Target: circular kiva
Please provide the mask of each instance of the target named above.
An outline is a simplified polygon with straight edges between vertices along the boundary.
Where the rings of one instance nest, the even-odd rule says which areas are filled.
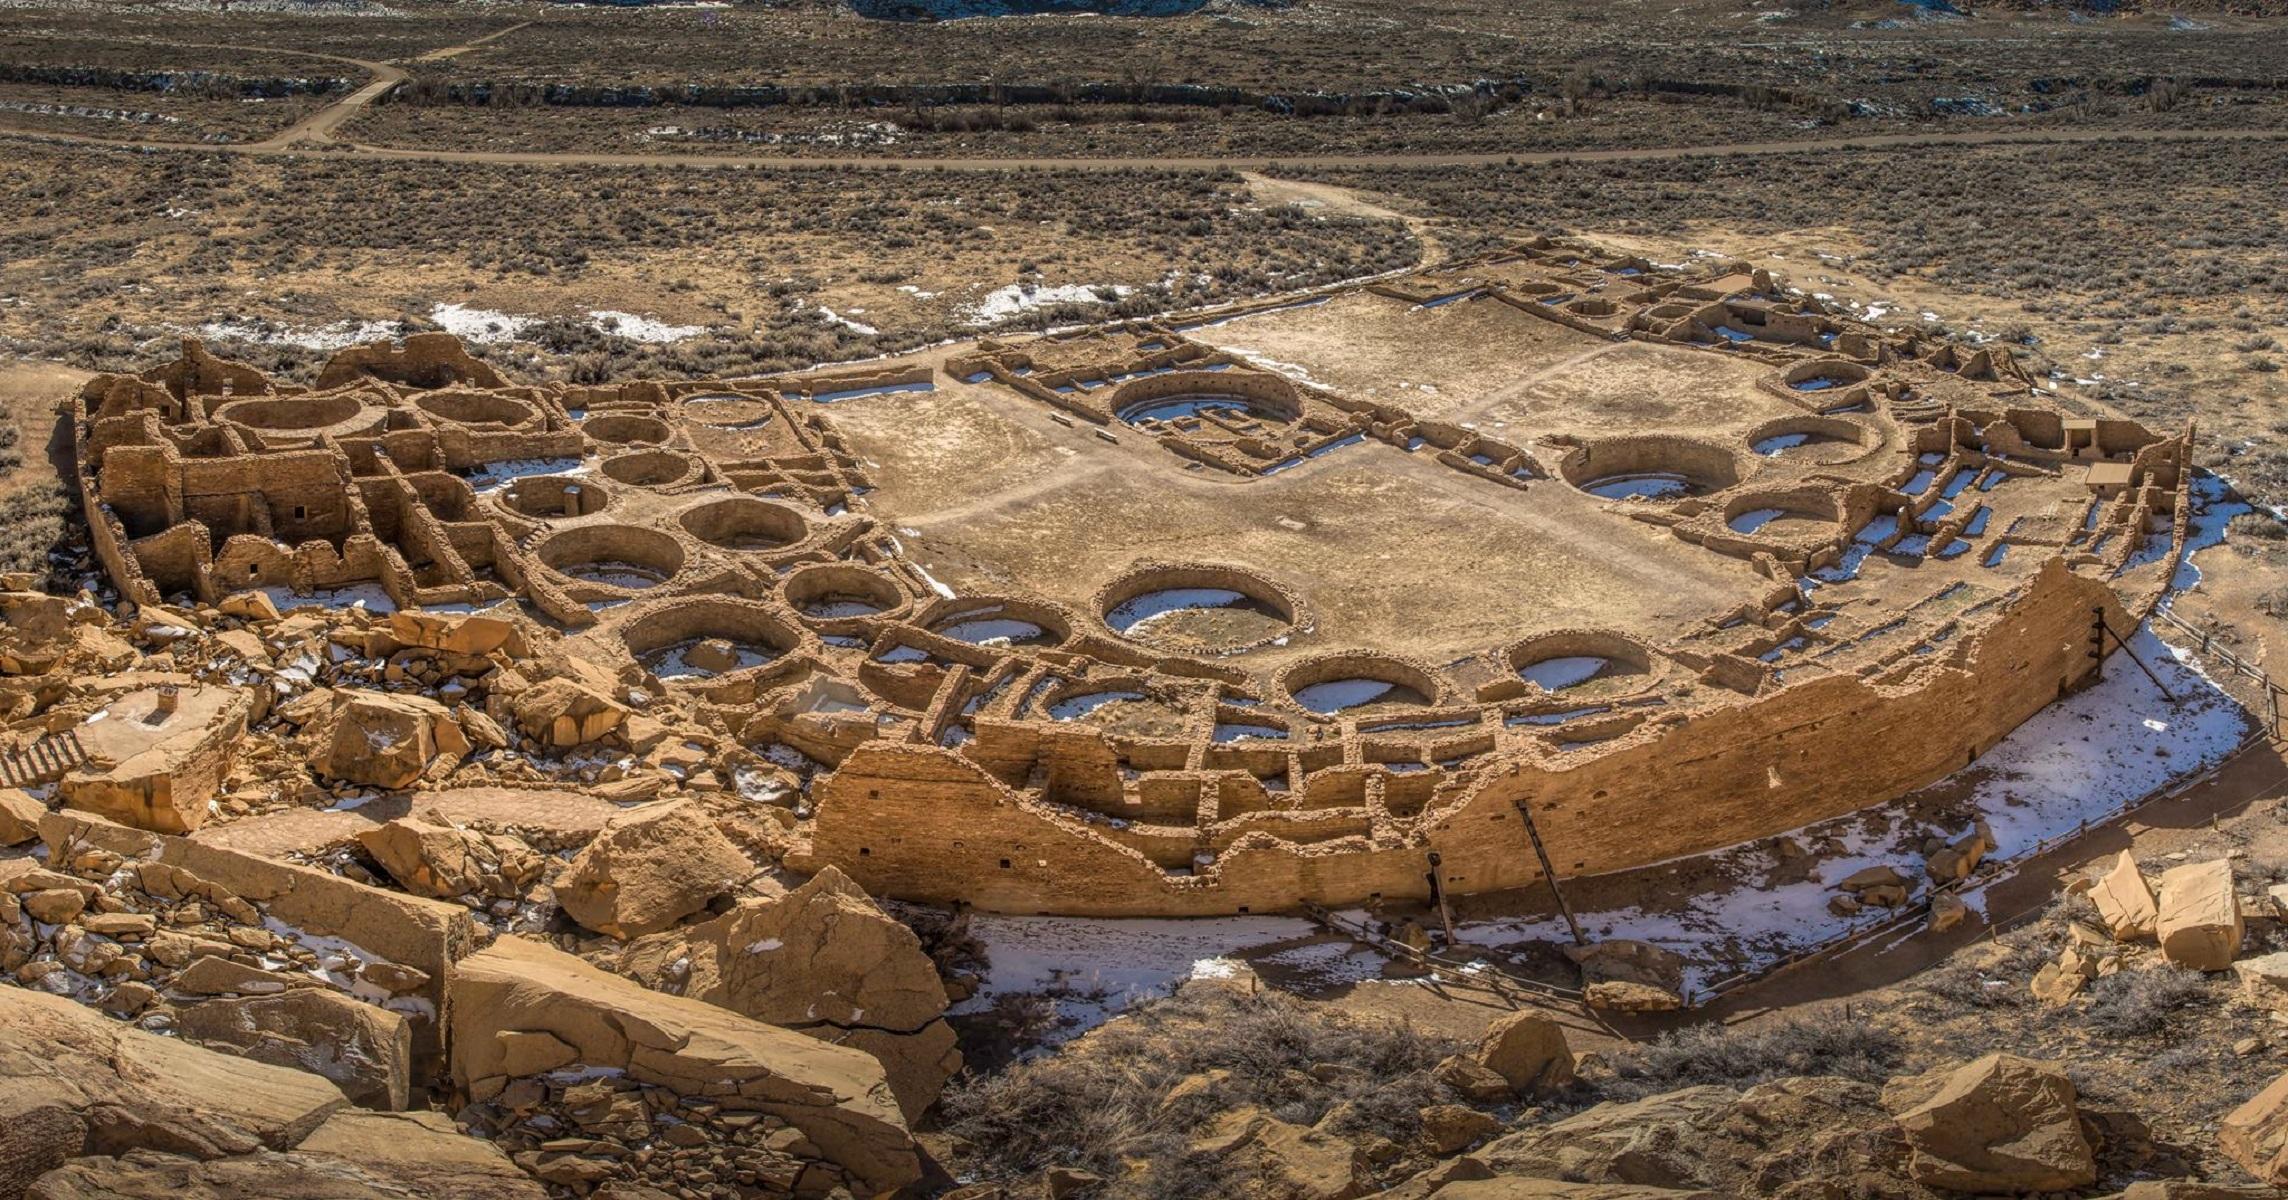
[[[463,426],[513,428],[521,426],[535,419],[537,412],[532,406],[513,397],[493,393],[454,389],[423,393],[414,402],[425,413],[440,420]]]
[[[298,440],[314,441],[321,435],[354,436],[377,431],[388,417],[385,409],[365,405],[356,393],[337,393],[332,395],[252,398],[228,402],[215,410],[214,418],[252,431],[269,443],[276,443],[281,435],[295,435]]]
[[[691,423],[709,428],[729,430],[754,430],[766,425],[773,416],[773,408],[767,400],[736,393],[719,392],[694,395],[682,400],[682,413]]]
[[[611,502],[610,489],[595,479],[577,476],[545,475],[519,477],[495,493],[497,503],[520,515],[548,519],[559,519],[592,515],[605,509]]]
[[[1294,383],[1278,375],[1255,372],[1215,372],[1194,370],[1169,372],[1141,377],[1119,386],[1107,402],[1116,419],[1133,426],[1173,425],[1206,419],[1233,422],[1251,420],[1263,424],[1284,426],[1300,418],[1303,406]]]
[[[701,468],[696,460],[675,452],[663,450],[645,450],[618,455],[603,462],[602,471],[609,478],[620,483],[641,487],[662,487],[681,483],[696,477]]]
[[[1301,598],[1288,589],[1255,572],[1218,564],[1152,564],[1130,571],[1099,590],[1092,605],[1105,625],[1116,636],[1157,649],[1186,654],[1233,654],[1273,644],[1306,624]]]
[[[1835,465],[1861,458],[1879,448],[1884,440],[1879,429],[1840,417],[1803,415],[1777,418],[1750,429],[1745,440],[1752,453],[1767,459],[1811,462],[1821,465]]]
[[[671,431],[665,422],[653,417],[627,413],[606,413],[589,416],[581,425],[581,431],[591,439],[601,443],[628,445],[655,445],[667,441]]]
[[[685,564],[685,549],[674,536],[658,530],[619,524],[593,524],[566,529],[549,536],[537,546],[536,554],[546,566],[568,579],[625,591],[640,591],[667,583]]]
[[[1865,365],[1843,359],[1816,359],[1795,364],[1782,374],[1782,384],[1788,390],[1800,393],[1813,393],[1843,389],[1867,380],[1872,372]]]
[[[1831,539],[1840,532],[1840,516],[1835,495],[1826,491],[1798,489],[1790,491],[1756,491],[1730,498],[1724,509],[1724,521],[1729,531],[1743,536],[1782,541],[1796,541],[1808,538]]]
[[[946,638],[971,644],[1037,647],[1059,645],[1071,636],[1071,622],[1059,607],[1042,601],[1012,597],[963,597],[938,603],[920,617],[923,628]]]
[[[818,622],[822,626],[868,618],[897,618],[903,616],[910,602],[905,592],[885,574],[847,563],[822,563],[802,567],[787,575],[781,592],[789,608],[806,620]]]
[[[635,660],[664,683],[704,682],[766,666],[803,647],[804,634],[770,605],[731,597],[698,597],[663,602],[625,623],[618,635]]]
[[[1641,690],[1656,678],[1662,661],[1644,644],[1624,634],[1608,630],[1556,630],[1525,638],[1504,649],[1500,656],[1506,667],[1527,685],[1527,695],[1548,695],[1562,692],[1604,694]]]
[[[1570,450],[1560,462],[1560,472],[1569,484],[1591,495],[1608,500],[1634,499],[1668,501],[1720,491],[1737,484],[1742,476],[1737,454],[1713,442],[1668,435],[1642,435],[1594,440]]]
[[[1295,704],[1307,711],[1324,716],[1345,715],[1370,709],[1431,706],[1446,700],[1448,688],[1436,672],[1398,656],[1360,651],[1348,651],[1323,655],[1292,665],[1280,677],[1280,686]]]
[[[686,532],[711,546],[734,551],[770,551],[800,544],[809,537],[809,526],[802,515],[790,507],[751,497],[737,496],[708,501],[682,512],[677,521]]]

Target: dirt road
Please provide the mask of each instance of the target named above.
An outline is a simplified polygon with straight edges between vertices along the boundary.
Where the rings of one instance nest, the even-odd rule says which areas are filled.
[[[73,134],[0,131],[0,138],[96,146],[251,155],[336,155],[397,161],[545,166],[600,166],[751,170],[798,170],[859,167],[907,171],[999,171],[1039,169],[1115,172],[1136,170],[1422,168],[1655,160],[1933,146],[2037,145],[2130,141],[2288,140],[2288,129],[2238,129],[2191,131],[2083,130],[1918,133],[1673,147],[1590,150],[1359,155],[1248,155],[1052,158],[632,154],[628,153],[455,150],[340,142],[334,132],[409,75],[402,67],[314,53],[313,58],[355,66],[373,75],[371,82],[270,137],[257,142],[218,144],[156,142]],[[524,22],[461,45],[428,52],[415,61],[447,59],[523,28]],[[254,49],[203,45],[207,49]]]

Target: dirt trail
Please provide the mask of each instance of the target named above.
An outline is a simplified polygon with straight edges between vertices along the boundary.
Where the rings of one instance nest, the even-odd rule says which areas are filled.
[[[1420,215],[1401,212],[1372,203],[1353,190],[1335,185],[1276,179],[1254,172],[1243,172],[1242,176],[1259,202],[1267,206],[1293,204],[1339,214],[1397,221],[1406,225],[1422,246],[1420,266],[1434,266],[1446,260],[1447,252],[1432,230],[1429,221]]]

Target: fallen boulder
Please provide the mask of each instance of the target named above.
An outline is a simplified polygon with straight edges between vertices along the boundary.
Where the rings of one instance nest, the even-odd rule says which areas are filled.
[[[449,709],[436,701],[414,695],[351,690],[334,693],[328,711],[311,725],[308,762],[323,778],[390,789],[406,788],[426,775],[450,773],[470,751],[470,743]]]
[[[1353,1200],[1371,1190],[1372,1167],[1358,1148],[1346,1140],[1314,1128],[1287,1123],[1250,1106],[1225,1115],[1208,1137],[1194,1140],[1190,1148],[1196,1153],[1233,1163],[1246,1175],[1259,1183],[1261,1194],[1293,1200]]]
[[[401,1200],[422,1195],[452,1200],[545,1200],[546,1191],[487,1141],[460,1134],[449,1119],[438,1113],[375,1113],[349,1109],[333,1117],[288,1152],[260,1151],[224,1159],[204,1161],[176,1154],[139,1149],[119,1156],[78,1158],[39,1178],[27,1194],[27,1200],[244,1200],[249,1197],[302,1197],[329,1200]]]
[[[2243,997],[2260,1007],[2279,1012],[2288,1010],[2288,950],[2234,962],[2233,969],[2240,980]]]
[[[511,1050],[528,1050],[531,1042],[503,1041],[502,1034],[544,1033],[573,1051],[573,1064],[608,1077],[620,1077],[687,1101],[674,1123],[704,1123],[718,1114],[762,1113],[786,1122],[820,1161],[836,1166],[870,1195],[895,1190],[921,1178],[920,1160],[880,1064],[868,1054],[758,1022],[709,1003],[654,992],[543,945],[506,936],[455,965],[451,994],[451,1076],[457,1089],[474,1101],[489,1103],[523,1082],[509,1074]],[[642,1123],[644,1140],[661,1130],[640,1101],[620,1124]]]
[[[9,1194],[70,1159],[150,1148],[203,1160],[291,1147],[348,1104],[339,1089],[319,1076],[234,1057],[142,1031],[63,997],[0,986],[0,1195]]]
[[[2258,1180],[2275,1187],[2288,1186],[2288,1074],[2283,1074],[2226,1116],[2218,1127],[2218,1144],[2225,1154]]]
[[[1893,1080],[1883,1095],[1912,1151],[1908,1170],[1916,1181],[1945,1190],[1986,1194],[2064,1191],[2088,1186],[2096,1180],[2095,1153],[2081,1127],[2074,1084],[2055,1066],[2005,1054],[1992,1054],[1950,1070]]]
[[[0,846],[13,846],[34,840],[38,837],[39,820],[47,811],[46,805],[18,787],[0,787]]]
[[[618,730],[629,716],[626,709],[595,689],[570,678],[556,677],[542,681],[515,695],[509,707],[518,726],[532,739],[550,748],[567,749],[597,741]]]
[[[211,999],[179,1005],[174,1015],[180,1037],[210,1048],[224,1048],[246,1059],[311,1072],[334,1082],[352,1102],[363,1107],[394,1111],[406,1108],[411,1095],[411,1034],[402,1015],[321,987],[295,987],[276,994]]]
[[[2092,884],[2087,894],[2107,929],[2116,940],[2129,941],[2155,936],[2159,913],[2155,898],[2130,853],[2123,850],[2111,869]]]
[[[2162,875],[2155,930],[2163,956],[2179,967],[2204,971],[2220,971],[2229,967],[2243,940],[2243,921],[2229,859],[2173,867]]]
[[[58,780],[57,793],[67,806],[139,828],[173,834],[190,833],[204,822],[222,780],[235,761],[254,705],[249,691],[216,684],[163,684],[134,689],[111,698],[107,707],[75,728],[73,736],[87,757]]]
[[[573,859],[566,874],[553,885],[557,902],[573,920],[592,931],[629,939],[665,929],[724,895],[755,871],[753,865],[692,802],[678,800],[643,806],[615,818]]]
[[[496,898],[521,898],[546,867],[542,857],[516,838],[483,834],[416,817],[405,817],[359,832],[356,840],[402,886],[412,893],[446,900],[475,895]]]
[[[919,1118],[962,1064],[954,1032],[942,1017],[950,1002],[934,964],[912,931],[889,915],[838,869],[830,866],[799,888],[776,899],[745,901],[729,913],[685,929],[653,935],[629,945],[621,959],[618,972],[654,988],[716,1004],[755,1019],[868,1051],[881,1061],[908,1120]]]
[[[1533,1011],[1522,1011],[1497,1019],[1481,1038],[1472,1057],[1479,1063],[1502,1077],[1512,1091],[1521,1095],[1556,1091],[1573,1082],[1576,1062],[1559,1024]]]
[[[1584,998],[1593,1006],[1620,1011],[1664,1011],[1683,1007],[1684,959],[1672,951],[1641,941],[1613,939],[1586,946],[1565,947],[1565,952],[1582,971]]]

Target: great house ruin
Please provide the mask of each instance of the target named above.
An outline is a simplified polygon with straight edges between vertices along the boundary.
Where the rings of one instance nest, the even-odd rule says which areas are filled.
[[[1542,878],[1535,837],[1559,876],[1598,874],[1735,844],[1889,800],[1962,767],[2099,669],[2092,631],[2133,629],[2165,593],[2188,530],[2190,435],[2060,412],[2006,351],[1873,329],[1748,270],[1667,268],[1579,243],[1544,241],[1420,274],[1215,312],[937,349],[862,366],[759,379],[527,386],[505,380],[442,333],[345,351],[306,389],[186,346],[173,364],[89,382],[74,406],[85,505],[100,559],[125,597],[147,605],[261,589],[432,609],[511,604],[557,626],[614,680],[802,778],[788,867],[836,866],[872,893],[1018,912],[1198,916],[1423,897],[1429,851],[1456,894],[1522,887]]]

